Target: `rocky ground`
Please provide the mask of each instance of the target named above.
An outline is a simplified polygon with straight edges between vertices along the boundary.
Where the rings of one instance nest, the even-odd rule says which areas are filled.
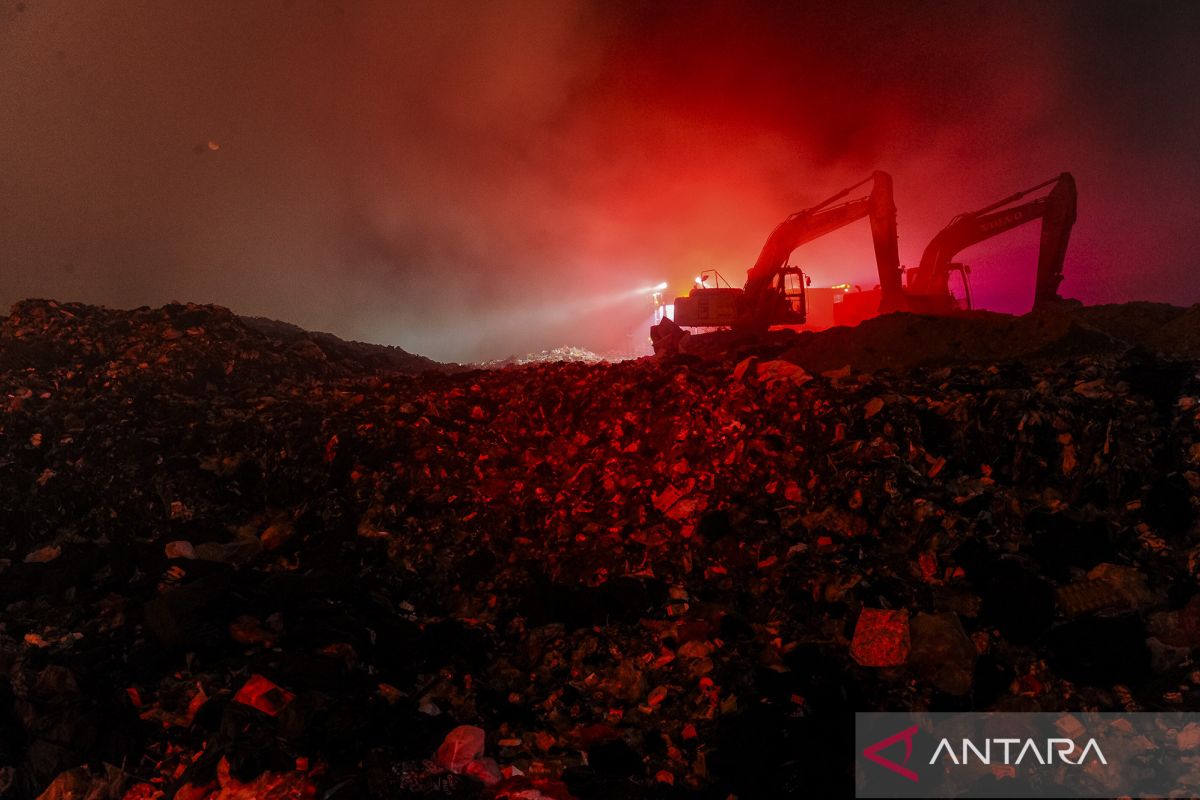
[[[0,326],[0,798],[92,798],[737,798],[849,794],[853,785],[853,709],[1189,709],[1200,703],[1197,490],[1200,486],[1200,311],[1145,304],[1069,310],[1051,316],[929,320],[899,314],[847,331],[780,336],[763,343],[694,340],[679,356],[614,363],[545,363],[452,373],[396,349],[372,348],[211,307],[180,305],[126,312],[26,300]]]

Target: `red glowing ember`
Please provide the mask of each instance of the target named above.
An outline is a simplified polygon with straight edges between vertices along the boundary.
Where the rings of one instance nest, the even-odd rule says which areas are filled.
[[[891,610],[864,608],[856,624],[850,652],[856,662],[866,667],[885,667],[901,665],[907,661],[910,650],[909,615],[907,610]]]
[[[234,697],[234,701],[250,706],[271,716],[275,716],[294,699],[295,695],[260,675],[254,674],[241,688]]]

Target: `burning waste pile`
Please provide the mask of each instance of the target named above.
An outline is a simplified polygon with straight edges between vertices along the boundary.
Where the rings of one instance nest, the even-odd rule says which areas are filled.
[[[867,372],[837,364],[821,372],[777,348],[610,363],[542,363],[515,370],[405,374],[431,365],[370,363],[352,347],[335,358],[319,340],[195,305],[123,312],[27,301],[0,325],[0,374],[5,402],[0,455],[0,797],[183,798],[449,797],[478,798],[764,797],[850,791],[852,710],[1192,708],[1200,701],[1197,488],[1200,484],[1200,387],[1196,362],[1146,345],[1128,347],[1096,325],[1064,356],[1014,362],[993,349],[987,360]]]

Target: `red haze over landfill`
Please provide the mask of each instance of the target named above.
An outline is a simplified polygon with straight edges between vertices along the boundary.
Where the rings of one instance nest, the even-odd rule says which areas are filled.
[[[564,1],[421,4],[276,0],[226,5],[6,0],[0,3],[0,142],[1,302],[44,296],[124,307],[180,300],[211,302],[355,339],[393,344],[440,360],[477,361],[571,344],[603,352],[626,347],[631,332],[644,339],[644,306],[621,295],[663,281],[682,293],[698,269],[716,267],[736,284],[775,222],[880,168],[896,177],[902,263],[915,264],[926,241],[954,215],[1069,169],[1082,193],[1062,294],[1091,303],[1143,299],[1190,303],[1200,300],[1195,274],[1200,68],[1192,52],[1199,23],[1187,3],[609,3]],[[979,306],[1023,312],[1029,304],[1037,226],[1028,226],[968,252]],[[849,228],[805,249],[798,259],[819,285],[875,282],[867,236]]]
[[[1060,731],[1081,731],[1080,709],[1113,712],[1086,733],[1117,738],[1170,782],[1169,796],[1199,796],[1200,725],[1188,725],[1147,751],[1128,714],[1200,709],[1200,376],[1198,4],[1163,2],[826,3],[440,2],[265,0],[227,4],[0,0],[0,349],[0,800],[357,800],[739,800],[883,793],[854,751],[855,711],[1047,711]],[[1050,773],[926,767],[921,786],[981,796],[1050,789]],[[736,286],[697,288],[651,329],[650,287],[672,298],[714,267]],[[941,291],[961,251],[973,270],[974,310]],[[862,310],[862,324],[796,330],[820,302],[834,320]],[[1080,776],[1096,797],[1124,785],[1114,766]],[[996,200],[1038,184],[1045,196],[998,208]]]

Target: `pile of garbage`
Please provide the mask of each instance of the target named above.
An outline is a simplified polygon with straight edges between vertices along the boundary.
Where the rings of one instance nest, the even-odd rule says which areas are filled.
[[[1200,530],[1200,362],[1146,347],[1108,347],[1027,362],[998,358],[872,372],[840,363],[819,371],[774,346],[606,363],[545,362],[517,369],[409,373],[346,366],[305,346],[268,347],[256,327],[208,306],[117,312],[39,302],[20,304],[0,328],[0,760],[0,797],[189,798],[725,798],[847,794],[853,784],[852,710],[1189,709],[1200,701]]]
[[[393,347],[345,341],[328,333],[308,332],[292,325],[263,318],[242,317],[221,306],[176,303],[156,309],[144,307],[130,311],[48,300],[25,300],[14,305],[9,316],[0,321],[0,369],[9,372],[21,370],[64,370],[73,381],[85,373],[100,380],[189,382],[197,389],[282,380],[344,377],[377,370],[413,373],[429,370],[454,371],[459,366],[443,364]]]
[[[588,349],[567,345],[559,347],[526,354],[522,356],[510,356],[506,358],[484,362],[477,366],[492,369],[533,364],[556,362],[568,362],[599,363],[606,358]]]

